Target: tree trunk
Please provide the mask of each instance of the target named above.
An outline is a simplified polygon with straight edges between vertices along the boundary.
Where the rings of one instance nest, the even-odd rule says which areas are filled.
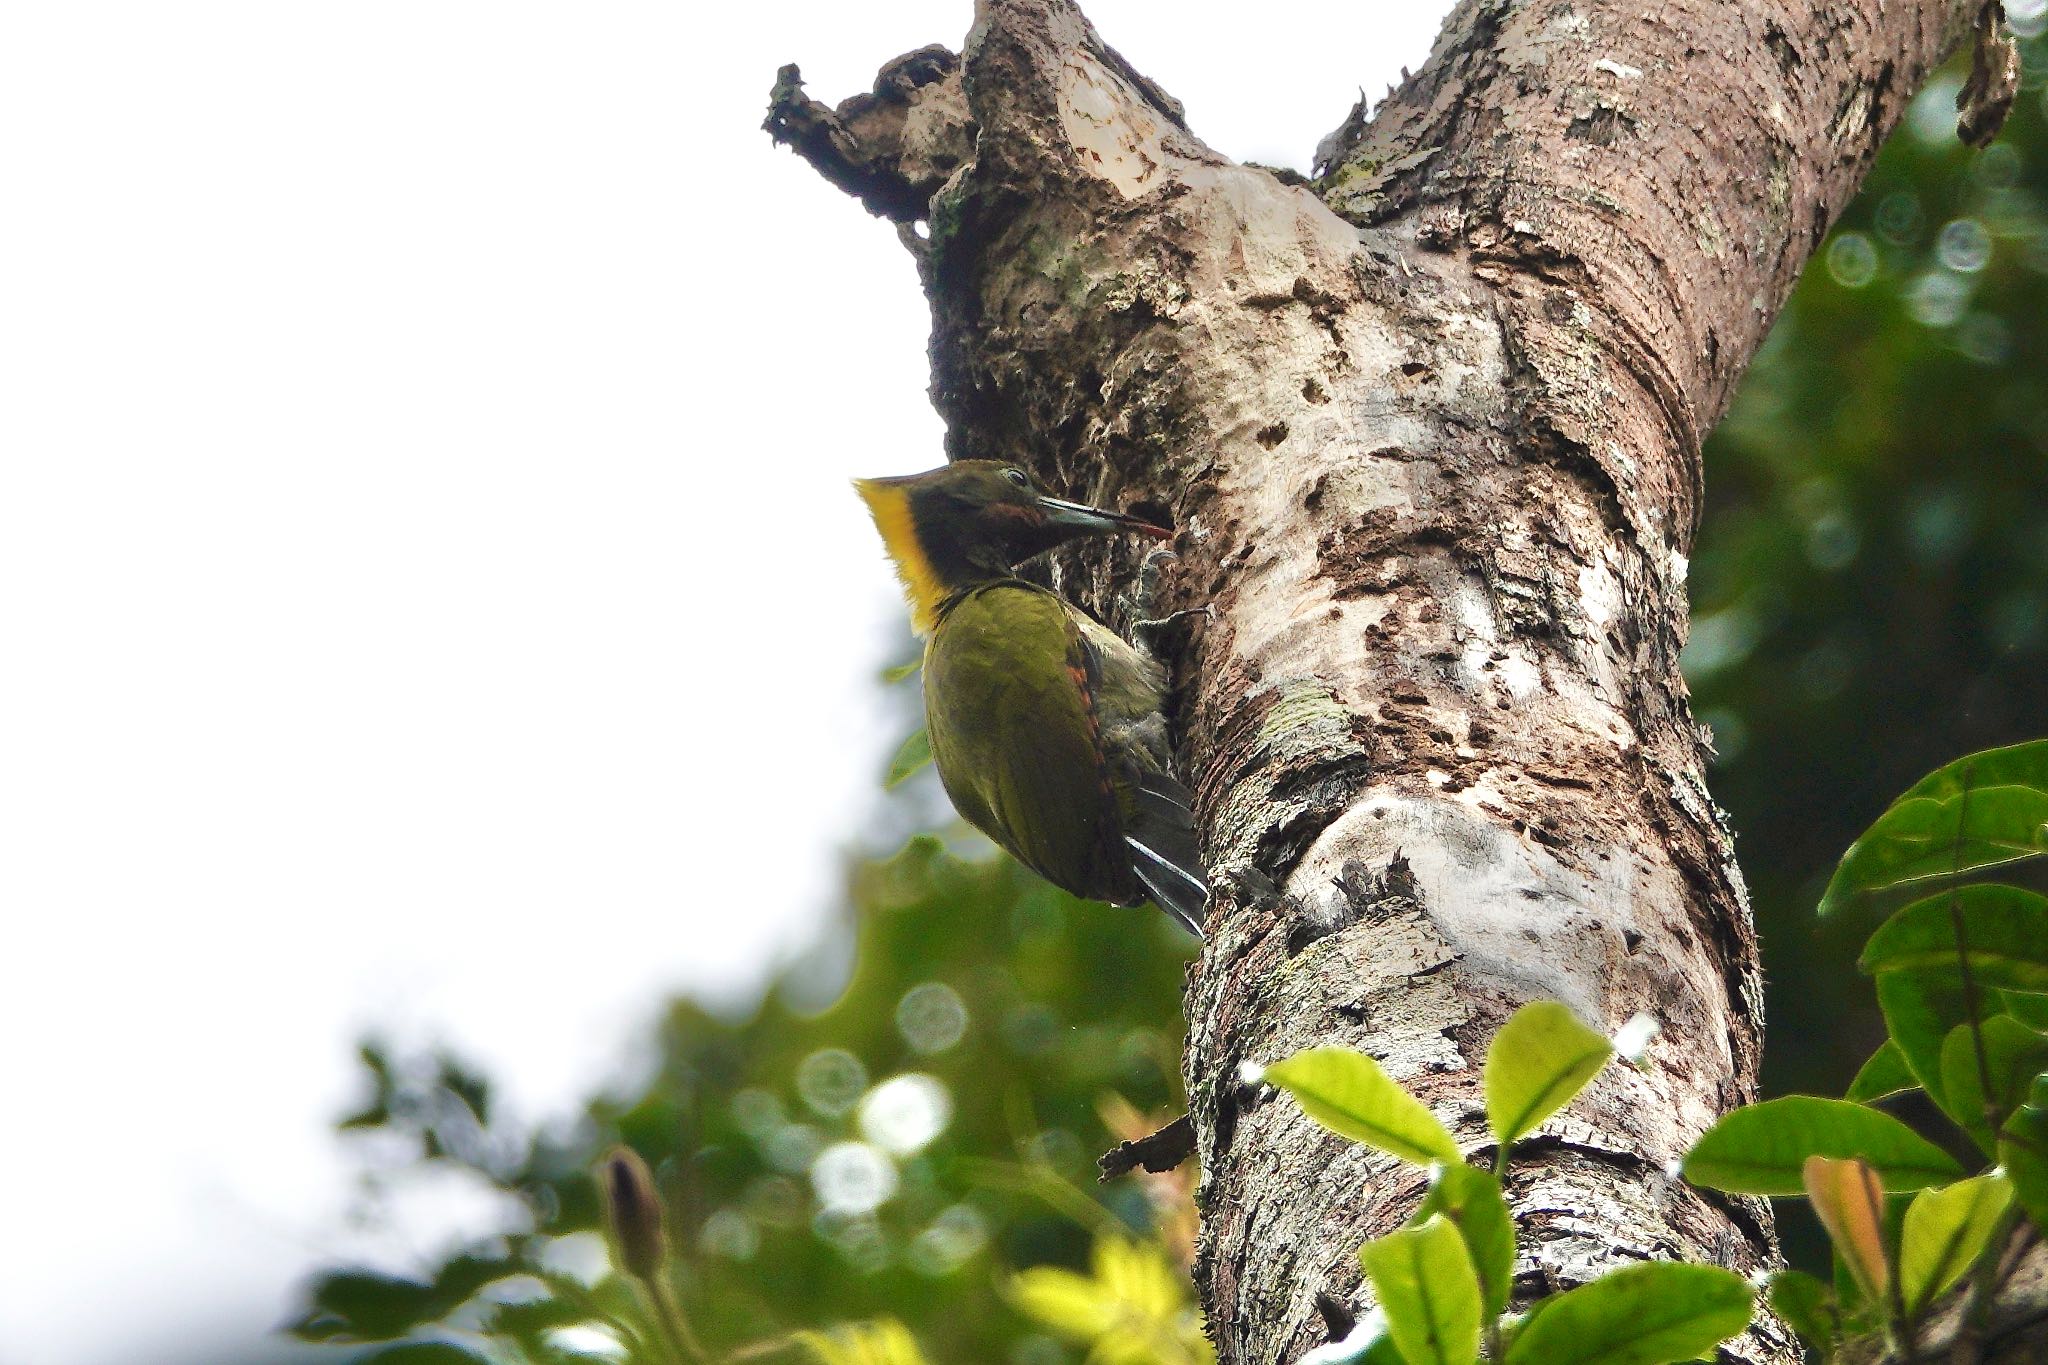
[[[1156,611],[1208,607],[1175,654],[1181,743],[1218,892],[1210,940],[1191,982],[1185,1069],[1204,1179],[1198,1274],[1222,1362],[1294,1361],[1362,1304],[1356,1247],[1406,1218],[1422,1175],[1322,1133],[1293,1106],[1241,1085],[1240,1066],[1335,1042],[1372,1052],[1474,1148],[1485,1141],[1477,1068],[1492,1032],[1523,1001],[1553,996],[1608,1028],[1644,1011],[1664,1027],[1643,1068],[1612,1067],[1520,1155],[1510,1189],[1524,1239],[1523,1289],[1580,1281],[1626,1260],[1678,1257],[1755,1273],[1776,1257],[1767,1207],[1695,1191],[1668,1169],[1718,1113],[1754,1097],[1762,1023],[1755,937],[1727,830],[1703,783],[1706,750],[1677,667],[1687,623],[1685,573],[1701,497],[1700,447],[1786,294],[1924,76],[1967,32],[1975,7],[1944,0],[1817,6],[1805,1],[1464,0],[1427,63],[1367,122],[1362,109],[1325,143],[1313,184],[1228,161],[1190,134],[1178,104],[1101,41],[1067,0],[983,0],[962,57],[931,47],[889,64],[873,93],[828,111],[785,68],[768,125],[830,178],[903,227],[933,306],[933,391],[953,455],[1023,462],[1069,495],[1169,514],[1179,532]],[[1059,565],[1065,588],[1100,604],[1134,566],[1099,549]],[[1743,1361],[1797,1358],[1768,1322],[1734,1345]]]

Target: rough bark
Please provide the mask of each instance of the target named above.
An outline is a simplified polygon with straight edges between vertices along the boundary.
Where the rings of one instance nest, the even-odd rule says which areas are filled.
[[[1362,109],[1324,144],[1320,179],[1305,187],[1227,160],[1192,136],[1179,105],[1104,44],[1068,0],[984,0],[958,62],[927,49],[886,67],[875,93],[827,110],[785,68],[768,126],[875,211],[903,225],[933,307],[932,388],[953,455],[1024,462],[1068,494],[1168,514],[1180,530],[1157,610],[1210,608],[1171,659],[1182,685],[1178,730],[1219,892],[1209,942],[1190,984],[1186,1075],[1203,1178],[1199,1278],[1223,1362],[1291,1362],[1328,1335],[1319,1299],[1361,1304],[1356,1247],[1402,1221],[1421,1192],[1421,1175],[1322,1133],[1293,1107],[1241,1086],[1239,1066],[1334,1042],[1374,1053],[1473,1148],[1485,1141],[1476,1072],[1487,1038],[1517,1004],[1553,996],[1610,1028],[1640,1010],[1664,1025],[1643,1069],[1612,1068],[1519,1158],[1510,1188],[1524,1237],[1523,1289],[1582,1280],[1629,1259],[1683,1257],[1754,1273],[1776,1256],[1766,1208],[1697,1192],[1666,1171],[1716,1114],[1753,1097],[1762,1026],[1754,930],[1676,662],[1686,629],[1685,570],[1701,497],[1700,445],[1799,272],[1927,72],[1967,33],[1976,8],[1948,0],[1859,4],[1467,0],[1450,16],[1431,60],[1368,121]],[[1064,587],[1102,604],[1133,566],[1095,553],[1057,566]],[[1739,1360],[1795,1358],[1768,1323],[1735,1345]]]

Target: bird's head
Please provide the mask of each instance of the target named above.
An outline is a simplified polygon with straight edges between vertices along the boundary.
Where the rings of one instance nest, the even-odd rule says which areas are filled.
[[[1077,538],[1128,531],[1164,540],[1171,531],[1137,517],[1048,496],[1024,470],[995,461],[968,459],[917,475],[855,481],[905,584],[917,630],[928,633],[945,598],[974,583],[1005,576],[1014,565]]]

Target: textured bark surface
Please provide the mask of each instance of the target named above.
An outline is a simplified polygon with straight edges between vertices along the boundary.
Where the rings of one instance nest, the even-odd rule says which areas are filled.
[[[1182,686],[1178,730],[1219,892],[1208,946],[1190,985],[1186,1074],[1203,1181],[1200,1281],[1223,1362],[1290,1362],[1329,1335],[1321,1301],[1361,1306],[1356,1247],[1405,1219],[1421,1192],[1421,1175],[1326,1135],[1289,1104],[1240,1086],[1239,1066],[1334,1042],[1372,1052],[1475,1149],[1484,1139],[1477,1070],[1487,1038],[1519,1003],[1553,996],[1607,1028],[1646,1011],[1664,1028],[1643,1069],[1613,1068],[1527,1147],[1512,1180],[1528,1291],[1641,1258],[1693,1258],[1753,1273],[1776,1254],[1765,1208],[1701,1194],[1665,1172],[1717,1113],[1753,1097],[1762,1027],[1755,941],[1728,834],[1702,783],[1705,753],[1676,664],[1686,625],[1685,571],[1701,495],[1700,445],[1796,277],[1927,71],[1967,33],[1974,10],[1946,0],[1859,4],[1500,0],[1457,7],[1430,61],[1368,122],[1361,110],[1324,144],[1321,180],[1302,187],[1215,154],[1190,133],[1180,107],[1104,43],[1066,0],[984,0],[959,61],[926,49],[889,65],[872,95],[826,110],[786,68],[768,125],[835,181],[904,226],[933,308],[933,391],[954,455],[1020,461],[1072,496],[1169,515],[1180,531],[1156,609],[1210,608],[1170,659]],[[1095,553],[1057,566],[1065,589],[1105,606],[1134,566]],[[1736,1359],[1795,1359],[1768,1323],[1737,1344]]]

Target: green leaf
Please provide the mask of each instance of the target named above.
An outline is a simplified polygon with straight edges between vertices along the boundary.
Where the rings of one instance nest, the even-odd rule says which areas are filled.
[[[1312,1119],[1335,1132],[1416,1164],[1462,1162],[1455,1140],[1425,1106],[1385,1074],[1373,1059],[1348,1048],[1327,1047],[1304,1051],[1264,1069],[1262,1080],[1288,1091]]]
[[[2028,992],[2048,992],[2048,898],[2016,887],[1988,883],[1971,885],[1917,901],[1896,912],[1869,938],[1858,965],[1867,973],[1919,970],[1961,975],[1955,921],[1961,918],[1972,976],[1977,984]]]
[[[2048,1032],[2048,995],[2034,994],[1994,989],[1987,992],[1988,1002],[1985,1011],[2009,1014],[2037,1031]]]
[[[1452,1223],[1438,1215],[1417,1226],[1367,1243],[1358,1254],[1388,1318],[1389,1332],[1407,1365],[1472,1365],[1477,1360],[1481,1330],[1481,1290],[1463,1237]]]
[[[885,669],[881,675],[881,681],[886,685],[891,685],[905,680],[921,672],[923,659],[919,658],[906,663]]]
[[[595,1316],[592,1310],[568,1298],[544,1293],[537,1297],[496,1305],[491,1310],[488,1322],[490,1332],[512,1337],[523,1342],[531,1341],[554,1329],[591,1321]]]
[[[301,1339],[313,1341],[378,1341],[401,1337],[438,1316],[438,1311],[445,1307],[432,1284],[367,1271],[345,1270],[328,1273],[314,1284],[309,1309],[290,1330]]]
[[[1485,1315],[1489,1320],[1504,1312],[1512,1290],[1516,1250],[1514,1225],[1500,1185],[1492,1173],[1459,1163],[1441,1167],[1410,1225],[1416,1226],[1437,1214],[1454,1224],[1464,1239],[1480,1284]]]
[[[1859,1071],[1849,1087],[1845,1099],[1859,1103],[1865,1103],[1917,1088],[1919,1083],[1896,1043],[1887,1039]]]
[[[1988,1153],[1994,1152],[1995,1143],[1987,1112],[1987,1100],[2006,1116],[2024,1103],[2033,1078],[2048,1069],[2048,1038],[2007,1015],[1994,1015],[1981,1022],[1985,1067],[1989,1071],[1992,1092],[1987,1098],[1983,1086],[1983,1070],[1978,1066],[1977,1046],[1967,1023],[1952,1029],[1942,1045],[1941,1066],[1944,1111]]]
[[[1696,1359],[1749,1325],[1755,1297],[1747,1282],[1729,1271],[1709,1266],[1659,1262],[1625,1267],[1555,1298],[1520,1331],[1506,1354],[1507,1365],[1659,1365]]]
[[[1492,1040],[1484,1065],[1483,1082],[1490,1127],[1503,1147],[1521,1139],[1576,1096],[1613,1054],[1609,1040],[1580,1021],[1567,1006],[1555,1001],[1535,1001],[1516,1011]]]
[[[1900,799],[1921,798],[1943,800],[1959,794],[1968,786],[1978,789],[2002,786],[2020,786],[2048,792],[2048,738],[1978,752],[1953,761],[1929,774],[1904,793]]]
[[[2030,1103],[2017,1109],[2002,1130],[1999,1146],[1999,1163],[2012,1183],[2015,1196],[2038,1231],[2048,1235],[2048,1077],[2036,1081]]]
[[[1768,1282],[1767,1300],[1771,1311],[1788,1324],[1804,1343],[1818,1353],[1825,1354],[1833,1350],[1840,1329],[1838,1308],[1833,1289],[1815,1276],[1799,1270],[1782,1270],[1772,1275]]]
[[[1889,807],[1844,855],[1820,903],[1820,914],[1830,914],[1862,895],[1918,881],[2013,862],[2048,852],[2048,779],[2035,770],[2031,755],[2020,761],[1989,761],[1990,754],[1962,759],[1930,776]],[[2016,750],[2033,750],[2037,745],[2015,746]]]
[[[1892,1116],[1848,1101],[1794,1094],[1731,1111],[1706,1132],[1684,1159],[1684,1176],[1693,1183],[1733,1193],[1796,1195],[1803,1192],[1802,1169],[1808,1157],[1861,1158],[1881,1172],[1887,1189],[1907,1191],[1956,1179],[1962,1172],[1953,1159]]]
[[[1876,981],[1876,992],[1890,1038],[1916,1079],[1937,1105],[1945,1105],[1941,1079],[1940,1053],[1949,1030],[1965,1018],[1962,997],[1953,979],[1944,981],[1938,975],[1900,971],[1881,974]]]
[[[932,762],[928,731],[921,727],[905,740],[891,760],[884,782],[885,788],[892,789],[898,786]]]
[[[1915,1320],[1969,1269],[1988,1244],[2012,1195],[2012,1186],[2004,1176],[1994,1173],[1960,1181],[1947,1187],[1923,1191],[1914,1198],[1906,1211],[1899,1260],[1899,1281],[1907,1315]]]

